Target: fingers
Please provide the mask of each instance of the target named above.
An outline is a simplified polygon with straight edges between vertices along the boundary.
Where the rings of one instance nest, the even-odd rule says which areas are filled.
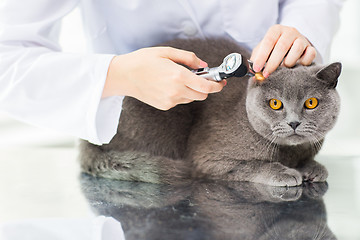
[[[184,104],[189,103],[195,101],[201,101],[205,100],[208,96],[208,94],[220,92],[226,84],[226,79],[220,82],[216,82],[208,80],[204,78],[197,76],[187,69],[180,66],[179,72],[168,79],[168,83],[166,87],[168,89],[164,95],[165,96],[159,96],[161,104],[159,104],[155,107],[162,110],[167,110],[179,104]]]
[[[162,49],[164,51],[161,55],[171,61],[166,62],[169,72],[167,73],[170,77],[166,79],[165,88],[168,89],[160,102],[163,102],[156,107],[162,110],[167,110],[179,104],[184,104],[192,102],[205,100],[208,96],[208,94],[219,92],[221,91],[226,83],[226,81],[216,82],[207,80],[207,79],[200,77],[190,71],[184,67],[174,63],[181,63],[193,68],[205,67],[204,63],[193,53],[186,51],[167,47]]]
[[[260,72],[263,67],[265,63],[268,59],[277,42],[281,35],[281,29],[278,27],[271,27],[262,40],[257,48],[257,55],[253,57],[252,58],[254,62],[254,63],[253,67],[256,72]]]
[[[191,89],[197,92],[206,94],[220,92],[226,83],[226,81],[217,82],[208,80],[204,78],[197,76],[186,69],[183,77],[186,86]],[[194,53],[188,51],[171,48],[166,48],[167,53],[166,57],[175,62],[178,63],[184,64],[194,69],[203,67],[207,67],[207,63],[198,58]]]
[[[280,65],[284,58],[287,53],[296,39],[296,37],[288,33],[284,33],[278,40],[278,41],[274,47],[264,70],[264,76],[267,77],[270,73],[274,72],[279,65]]]
[[[195,91],[194,90],[187,87],[186,88],[188,89],[184,90],[183,99],[181,102],[182,103],[188,103],[194,101],[201,101],[205,100],[208,96],[208,94],[203,93]]]
[[[306,38],[294,28],[280,25],[275,25],[269,29],[261,42],[254,48],[251,59],[254,63],[254,69],[257,73],[263,69],[263,73],[264,77],[268,77],[281,63],[288,67],[292,67],[298,62],[303,65],[310,65],[316,56],[316,50]],[[263,68],[266,62],[265,68]]]
[[[168,96],[166,101],[164,101],[164,109],[168,110],[169,109],[179,104],[184,104],[189,103],[195,101],[201,101],[205,100],[208,96],[208,94],[198,92],[185,86],[177,92],[173,93],[169,93],[169,96]]]
[[[130,96],[135,98],[158,109],[167,110],[179,104],[192,102],[198,100],[205,100],[209,93],[213,93],[221,91],[226,82],[225,80],[219,83],[207,80],[198,76],[177,63],[187,65],[192,68],[206,67],[208,65],[197,57],[194,53],[169,47],[151,47],[142,49],[123,55],[117,56],[111,61],[104,89],[103,96],[111,96],[115,95]]]
[[[307,44],[305,43],[303,39],[299,38],[295,40],[292,46],[284,60],[284,62],[283,62],[286,67],[293,67],[301,57],[306,49],[307,48]]]
[[[300,64],[304,65],[307,66],[305,65],[310,65],[316,57],[317,53],[315,48],[311,46],[308,46],[305,51],[303,55],[300,59]]]
[[[156,108],[160,109],[161,110],[169,110],[169,109],[174,107],[179,104],[185,104],[190,103],[194,101],[201,101],[206,100],[210,92],[211,93],[218,92],[222,89],[222,86],[226,84],[223,83],[215,83],[215,87],[210,86],[208,89],[209,93],[207,93],[199,92],[191,88],[184,85],[183,87],[179,88],[178,89],[171,92],[168,92],[167,95],[162,98],[161,105],[157,104]],[[205,86],[202,90],[205,91],[206,87],[207,89],[206,85],[202,85]],[[207,82],[208,80],[203,79]],[[217,86],[221,86],[220,88]]]
[[[163,47],[163,57],[165,57],[177,63],[183,64],[193,69],[203,68],[208,66],[207,63],[198,58],[195,53],[179,49],[177,49],[169,47]]]
[[[222,90],[226,83],[226,81],[224,80],[220,82],[211,81],[201,77],[197,76],[189,71],[189,75],[190,74],[194,76],[185,77],[185,82],[184,82],[187,87],[193,90],[198,92],[207,94],[212,93],[220,92]]]
[[[202,89],[204,92],[200,92],[195,90],[194,89],[187,86],[185,86],[186,88],[182,93],[181,98],[177,101],[181,104],[189,103],[195,101],[201,101],[206,100],[209,94],[212,93],[220,92],[222,89],[226,84],[226,80],[222,80],[224,81],[218,83],[216,82],[210,83],[210,87],[208,89],[203,89],[207,87],[204,84]],[[208,93],[204,93],[206,90],[210,90],[209,91]],[[206,80],[204,81],[208,81],[210,80]],[[215,83],[214,85],[212,84]]]
[[[183,79],[185,86],[197,92],[205,94],[220,92],[226,83],[226,81],[217,82],[208,80],[204,78],[197,76],[191,72],[184,69],[184,70],[179,78]],[[203,67],[207,67],[207,63],[198,58],[193,52],[177,49],[169,47],[163,47],[165,57],[177,63],[184,64],[194,69]],[[195,97],[194,100],[198,100]]]

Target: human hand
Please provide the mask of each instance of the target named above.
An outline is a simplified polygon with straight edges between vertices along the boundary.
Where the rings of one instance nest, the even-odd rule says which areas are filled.
[[[275,25],[270,27],[263,39],[253,50],[251,58],[254,64],[254,71],[260,72],[266,63],[263,74],[266,79],[282,62],[285,67],[292,67],[298,62],[303,65],[310,65],[316,57],[316,50],[306,38],[297,30],[295,28],[281,25]]]
[[[179,64],[183,64],[191,68],[195,69],[207,67],[207,64],[198,58],[194,53],[169,47],[153,47],[151,48],[144,48],[128,54],[121,55],[114,57],[110,65],[103,93],[103,97],[118,95],[130,96],[161,110],[167,110],[179,104],[188,103],[197,100],[205,100],[209,93],[220,92],[226,83],[225,80],[218,82],[210,81],[198,76]]]

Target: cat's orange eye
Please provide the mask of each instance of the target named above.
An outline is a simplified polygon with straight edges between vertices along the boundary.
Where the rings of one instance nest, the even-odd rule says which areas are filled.
[[[313,97],[308,99],[307,99],[304,104],[304,107],[308,109],[313,109],[318,106],[318,99]]]
[[[270,107],[275,110],[280,110],[283,106],[282,102],[280,100],[276,99],[271,99],[269,102]]]

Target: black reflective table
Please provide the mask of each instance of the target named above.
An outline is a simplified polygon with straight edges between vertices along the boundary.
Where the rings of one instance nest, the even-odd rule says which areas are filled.
[[[288,188],[270,187],[258,184],[231,182],[198,182],[178,187],[141,183],[115,181],[93,178],[83,174],[81,178],[83,191],[94,211],[100,215],[111,216],[121,222],[127,239],[243,239],[336,239],[327,225],[327,216],[324,202],[322,198],[328,187],[326,183],[320,184],[308,184],[300,187]]]
[[[92,232],[92,227],[76,226],[72,222],[83,222],[98,216],[111,217],[120,223],[126,239],[289,239],[360,239],[360,156],[334,156],[320,155],[317,159],[326,166],[330,173],[328,183],[314,184],[305,184],[299,187],[289,188],[271,187],[259,184],[232,182],[195,182],[180,186],[157,185],[145,183],[116,181],[92,177],[81,173],[78,166],[76,149],[55,149],[9,149],[1,151],[0,160],[0,220],[2,225],[15,224],[20,232],[23,221],[29,223],[42,221],[48,224],[53,221],[56,228],[63,228],[61,232],[68,230],[70,235],[78,229],[86,229],[87,237],[75,239],[88,239]],[[37,239],[37,231],[29,231],[24,239]],[[55,239],[66,239],[59,236]],[[61,224],[54,221],[59,220]]]

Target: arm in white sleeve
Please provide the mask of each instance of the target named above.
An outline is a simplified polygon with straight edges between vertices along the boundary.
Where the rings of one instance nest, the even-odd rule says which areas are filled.
[[[279,22],[280,24],[294,27],[310,41],[317,50],[319,59],[320,62],[324,61],[324,62],[328,61],[331,44],[333,38],[339,26],[339,14],[344,0],[282,0],[280,3],[280,15]]]
[[[103,54],[80,54],[62,53],[58,42],[58,38],[61,18],[77,6],[79,0],[34,0],[30,1],[14,0],[8,0],[1,3],[0,16],[0,110],[22,121],[38,126],[55,130],[87,140],[96,144],[108,143],[115,134],[121,109],[122,97],[112,97],[100,101],[109,65],[114,56]],[[103,131],[98,129],[104,127]]]

